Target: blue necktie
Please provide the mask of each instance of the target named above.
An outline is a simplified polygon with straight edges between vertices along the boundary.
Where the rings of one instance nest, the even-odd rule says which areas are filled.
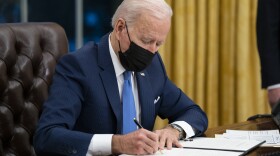
[[[134,131],[137,130],[137,127],[133,120],[133,118],[136,118],[136,112],[134,99],[132,90],[131,75],[131,71],[127,71],[123,73],[124,77],[124,80],[122,97],[123,103],[123,134],[126,134]]]

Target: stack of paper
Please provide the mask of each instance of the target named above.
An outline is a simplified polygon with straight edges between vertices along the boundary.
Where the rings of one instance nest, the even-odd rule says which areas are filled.
[[[216,134],[215,137],[218,138],[236,139],[252,140],[256,140],[261,141],[265,140],[265,146],[269,145],[270,144],[280,144],[280,137],[279,130],[268,130],[254,131],[236,130],[226,130],[226,133],[220,134]]]
[[[257,147],[265,141],[246,140],[234,139],[225,139],[213,138],[197,137],[190,141],[180,141],[180,142],[183,147],[184,148],[173,148],[170,150],[166,149],[160,152],[155,153],[154,155],[161,155],[176,156],[180,155],[195,156],[201,156],[205,155],[210,156],[238,156],[247,154],[248,152]]]
[[[159,151],[154,154],[148,156],[154,156],[158,155],[165,156],[238,156],[242,155],[243,152],[236,152],[228,151],[210,150],[205,150],[195,149],[177,148],[173,148],[170,150],[166,150],[168,149],[162,150],[160,153]],[[130,156],[125,154],[124,154],[120,156]]]
[[[215,138],[210,138],[198,137],[196,138],[195,138],[191,141],[186,141],[180,142],[184,148],[197,149],[205,149],[218,150],[229,151],[244,152],[246,153],[257,147],[266,141],[247,140],[237,139],[233,139]]]

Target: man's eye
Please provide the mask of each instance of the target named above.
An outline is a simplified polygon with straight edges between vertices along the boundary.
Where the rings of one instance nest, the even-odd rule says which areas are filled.
[[[156,43],[157,48],[158,47],[162,45],[162,43]]]
[[[142,41],[144,44],[148,44],[152,41],[145,40],[142,40]]]

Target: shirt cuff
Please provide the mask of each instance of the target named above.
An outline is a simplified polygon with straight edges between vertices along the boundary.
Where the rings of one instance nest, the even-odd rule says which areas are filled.
[[[280,88],[280,84],[276,84],[274,85],[268,86],[267,89],[268,90],[279,88]]]
[[[187,138],[191,137],[195,135],[194,130],[192,128],[187,122],[183,121],[175,121],[177,122],[173,122],[172,124],[176,124],[180,126],[185,132],[186,134],[186,138]]]
[[[112,153],[111,148],[112,148],[111,146],[112,138],[113,134],[94,134],[92,138],[87,152],[86,156],[99,155],[110,155]]]

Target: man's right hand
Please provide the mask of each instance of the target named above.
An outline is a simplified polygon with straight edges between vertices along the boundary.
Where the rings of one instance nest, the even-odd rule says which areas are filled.
[[[136,155],[153,154],[159,150],[159,136],[155,133],[142,128],[138,130],[125,135],[113,135],[112,140],[112,153],[115,154],[131,154]]]

